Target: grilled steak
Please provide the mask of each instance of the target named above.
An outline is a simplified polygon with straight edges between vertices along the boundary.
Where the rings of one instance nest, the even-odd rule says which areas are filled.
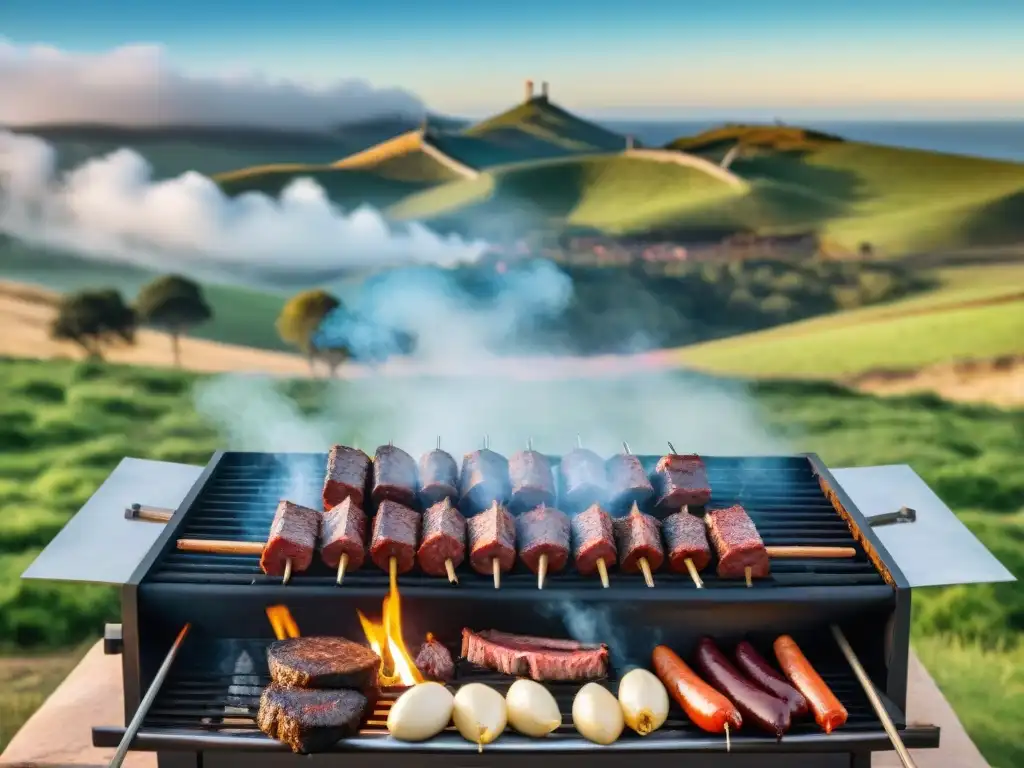
[[[533,509],[541,505],[553,506],[556,498],[555,486],[551,467],[546,457],[539,452],[529,450],[518,452],[511,457],[508,464],[510,487],[510,508],[517,512]]]
[[[550,573],[562,570],[568,561],[570,542],[570,522],[568,516],[559,510],[548,506],[539,506],[516,519],[516,535],[520,560],[532,573],[538,573],[541,556],[546,554],[548,558],[547,568]]]
[[[465,519],[447,497],[426,510],[422,517],[422,530],[417,558],[421,570],[428,575],[443,576],[447,573],[445,565],[446,560],[451,560],[453,567],[457,567],[463,562],[465,555],[467,523]]]
[[[528,676],[537,681],[582,681],[606,676],[608,667],[608,651],[605,645],[587,646],[571,641],[547,640],[543,638],[525,637],[486,630],[478,633],[463,628],[462,656],[471,663],[506,675]]]
[[[389,571],[391,558],[397,558],[397,573],[406,573],[414,567],[420,520],[420,515],[406,506],[391,500],[385,500],[379,506],[374,518],[372,539],[370,546],[370,556],[373,562],[385,572]]]
[[[367,485],[371,459],[360,449],[335,444],[330,450],[323,493],[323,509],[328,510],[340,504],[345,498],[352,497],[357,507],[363,508],[365,490]]]
[[[497,559],[501,573],[509,571],[514,565],[516,552],[515,523],[511,515],[505,507],[495,503],[488,510],[468,519],[467,524],[470,552],[470,565],[480,574],[491,574],[493,570],[492,560]]]
[[[419,463],[419,501],[424,509],[449,497],[455,503],[458,499],[458,465],[454,458],[446,452],[440,449],[436,449],[422,456]]]
[[[577,448],[562,457],[559,467],[562,486],[561,506],[570,513],[587,509],[590,505],[604,503],[607,486],[607,474],[604,460],[594,452],[581,448]]]
[[[373,462],[371,499],[373,504],[378,505],[387,499],[412,508],[416,505],[418,488],[416,460],[403,450],[392,445],[385,445],[377,448]]]
[[[597,504],[593,504],[589,508],[572,518],[571,525],[573,552],[577,572],[586,576],[596,572],[598,561],[603,559],[608,569],[617,563],[617,552],[612,521],[608,513]]]
[[[764,578],[770,575],[770,563],[765,546],[753,522],[741,505],[735,505],[730,507],[711,511],[706,514],[705,521],[711,542],[718,557],[717,574],[723,578],[745,578],[745,568],[750,566],[752,578]]]
[[[639,511],[638,507],[634,505],[630,514],[614,521],[614,529],[616,537],[620,571],[628,573],[636,573],[641,570],[640,559],[645,557],[651,570],[655,571],[660,568],[664,560],[664,555],[660,537],[660,524],[655,518]]]
[[[669,512],[677,511],[688,505],[693,506],[703,506],[710,500],[711,490],[705,465],[702,459],[696,455],[686,455],[670,454],[662,457],[655,468],[655,484],[658,495],[656,506],[658,510]]]
[[[416,667],[428,679],[443,682],[451,681],[454,677],[454,663],[451,654],[445,646],[436,640],[433,635],[428,633],[425,642],[421,647],[415,660]]]
[[[608,484],[607,498],[610,510],[616,515],[627,514],[634,503],[643,506],[654,497],[654,489],[638,457],[630,454],[616,454],[606,461]]]
[[[687,573],[686,560],[690,559],[698,572],[709,566],[712,555],[703,520],[691,514],[685,509],[668,516],[662,523],[662,531],[664,535],[670,571]]]
[[[258,726],[263,733],[290,746],[295,753],[305,754],[329,749],[340,740],[356,734],[371,704],[366,696],[356,690],[312,690],[271,685],[262,692],[257,719]]]
[[[464,457],[459,483],[459,506],[467,516],[486,510],[495,502],[503,505],[507,503],[510,491],[507,459],[499,454],[488,449],[468,453]]]
[[[300,572],[309,568],[317,545],[321,520],[321,512],[282,499],[277,507],[261,557],[260,566],[264,573],[273,576],[280,576],[285,573],[287,560],[291,559],[293,572]]]
[[[342,554],[348,554],[347,571],[360,569],[365,559],[365,548],[367,521],[365,513],[355,503],[354,497],[350,496],[323,515],[320,543],[322,561],[331,569],[338,568]]]
[[[269,669],[272,681],[279,686],[325,689],[332,688],[350,688],[369,690],[376,688],[381,658],[367,647],[340,637],[323,637],[311,636],[280,640],[271,644],[267,652]]]

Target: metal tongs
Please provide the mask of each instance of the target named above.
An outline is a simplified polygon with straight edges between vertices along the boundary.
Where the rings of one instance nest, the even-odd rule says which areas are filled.
[[[872,527],[876,527],[893,524],[908,523],[916,522],[917,514],[915,509],[905,506],[901,506],[897,511],[882,513],[866,517],[867,522]]]

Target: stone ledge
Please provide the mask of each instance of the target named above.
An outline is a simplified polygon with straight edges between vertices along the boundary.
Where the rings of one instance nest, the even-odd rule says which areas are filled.
[[[104,655],[101,642],[92,648],[77,666],[15,736],[0,758],[2,768],[75,766],[79,768],[104,768],[115,754],[113,749],[99,749],[91,746],[91,730],[93,726],[119,724],[123,722],[121,657]],[[915,655],[911,654],[909,669],[909,718],[911,722],[936,724],[941,727],[941,748],[936,750],[914,750],[913,755],[919,768],[988,768],[988,764],[968,736],[952,709]],[[154,753],[129,753],[123,765],[127,768],[156,768],[157,763]],[[901,762],[894,752],[878,754],[873,761],[874,768],[899,768]]]

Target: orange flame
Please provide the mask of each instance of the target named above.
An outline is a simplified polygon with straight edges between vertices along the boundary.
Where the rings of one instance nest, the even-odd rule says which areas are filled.
[[[417,668],[404,643],[401,625],[401,605],[397,582],[396,560],[392,560],[390,571],[390,590],[382,605],[382,620],[379,624],[367,618],[361,611],[357,611],[360,622],[369,645],[383,659],[377,679],[381,687],[409,687],[425,680]]]
[[[300,634],[297,624],[286,606],[283,605],[267,606],[266,614],[278,640],[282,640],[288,638],[298,638]]]

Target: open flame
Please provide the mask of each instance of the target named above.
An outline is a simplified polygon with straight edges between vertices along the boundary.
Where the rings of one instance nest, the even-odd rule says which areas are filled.
[[[378,623],[367,618],[361,611],[357,611],[366,638],[370,646],[382,659],[378,680],[380,687],[409,687],[425,680],[417,668],[404,643],[401,625],[401,605],[397,582],[397,562],[392,558],[390,570],[390,589],[382,604],[382,620]]]

